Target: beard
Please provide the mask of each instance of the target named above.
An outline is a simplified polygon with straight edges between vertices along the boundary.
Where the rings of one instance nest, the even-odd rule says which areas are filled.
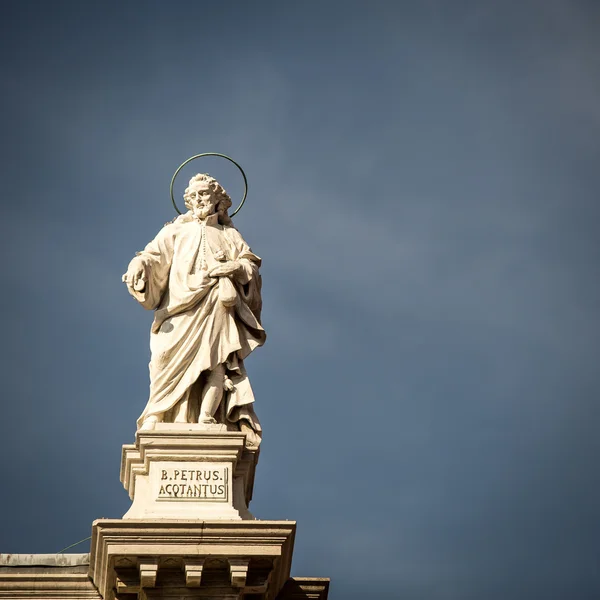
[[[196,217],[202,220],[206,219],[209,216],[215,212],[215,204],[209,204],[207,205],[198,205],[194,206],[193,211]]]

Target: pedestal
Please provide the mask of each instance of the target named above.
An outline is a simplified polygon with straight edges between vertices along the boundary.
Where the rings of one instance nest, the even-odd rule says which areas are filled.
[[[258,459],[258,450],[248,448],[245,443],[246,437],[244,433],[215,429],[208,430],[200,425],[190,424],[158,424],[154,430],[136,432],[136,444],[123,446],[121,469],[121,480],[134,503],[123,519],[198,519],[205,520],[224,519],[228,520],[253,519],[248,507],[252,494],[255,470]]]

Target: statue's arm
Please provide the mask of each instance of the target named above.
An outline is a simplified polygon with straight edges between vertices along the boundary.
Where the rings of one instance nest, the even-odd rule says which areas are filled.
[[[166,225],[159,233],[146,247],[133,258],[129,265],[125,279],[129,293],[145,308],[150,310],[157,308],[168,285],[168,279],[171,267],[176,229],[173,225]]]

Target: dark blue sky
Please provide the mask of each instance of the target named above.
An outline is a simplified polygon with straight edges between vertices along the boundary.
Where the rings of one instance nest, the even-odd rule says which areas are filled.
[[[189,155],[209,151],[228,153],[244,166],[250,182],[249,200],[234,222],[264,262],[264,323],[270,339],[247,362],[265,435],[251,509],[258,518],[298,520],[293,575],[333,577],[331,600],[374,598],[413,600],[596,600],[600,595],[599,356],[600,4],[576,0],[330,2],[3,2],[0,16],[1,124],[2,379],[0,552],[52,553],[88,535],[94,518],[123,516],[130,503],[119,481],[120,445],[133,442],[135,422],[147,401],[150,315],[134,303],[119,280],[130,259],[174,215],[167,192],[171,174]],[[235,198],[242,191],[239,176],[229,165],[209,160],[186,170],[178,185],[198,169],[215,174]]]

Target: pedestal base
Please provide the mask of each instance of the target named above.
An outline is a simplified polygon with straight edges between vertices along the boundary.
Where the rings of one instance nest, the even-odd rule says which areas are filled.
[[[93,523],[90,563],[90,576],[104,600],[115,600],[169,598],[180,600],[185,598],[240,599],[251,593],[264,600],[275,599],[289,578],[296,524],[285,521],[170,521],[162,520],[98,520]]]
[[[134,503],[123,519],[199,519],[206,520],[223,519],[228,520],[253,519],[248,507],[252,494],[255,470],[258,459],[258,450],[247,448],[245,433],[220,431],[193,424],[157,424],[155,429],[148,431],[137,431],[135,444],[123,446],[121,470],[121,480]]]

